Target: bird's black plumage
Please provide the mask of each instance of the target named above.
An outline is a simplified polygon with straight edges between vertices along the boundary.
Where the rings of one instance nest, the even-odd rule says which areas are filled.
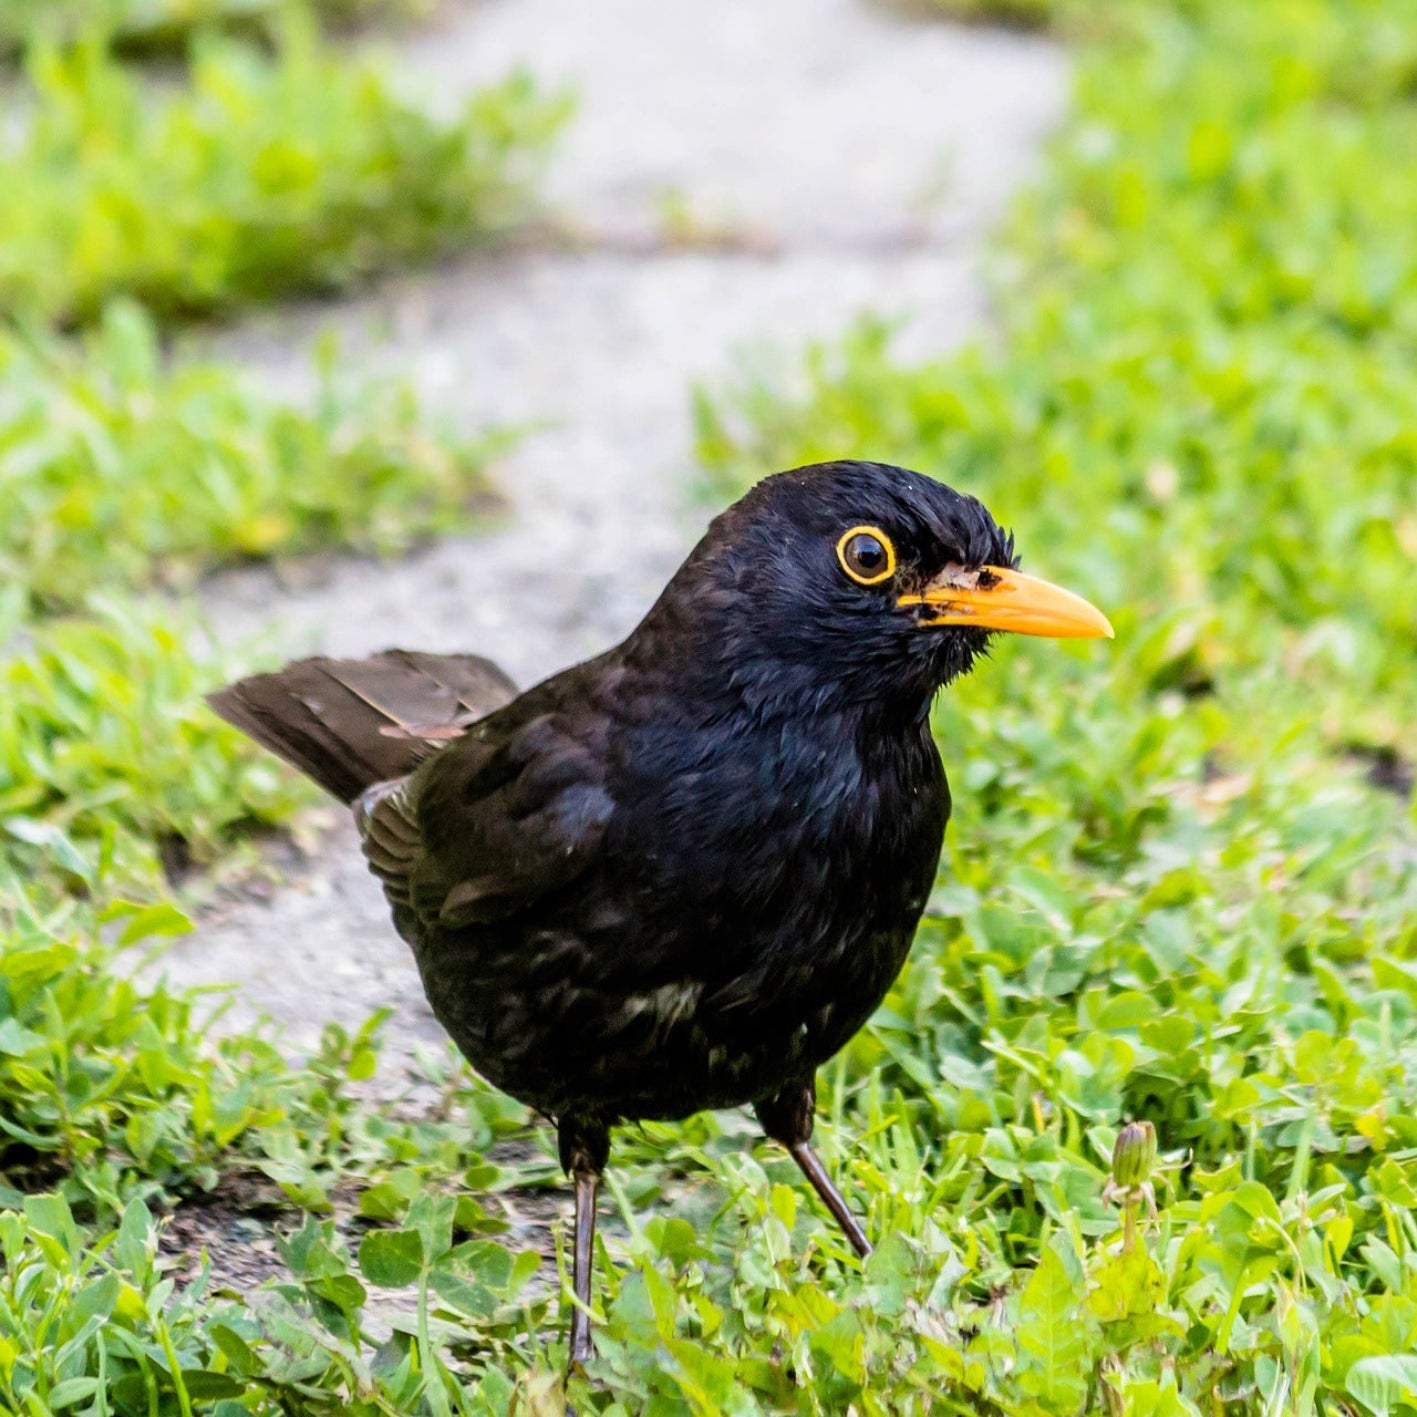
[[[371,851],[436,1013],[464,1053],[493,1083],[554,1117],[677,1118],[700,1108],[750,1102],[808,1076],[865,1021],[900,968],[934,874],[949,806],[946,782],[926,720],[932,691],[968,666],[986,632],[922,635],[886,590],[863,589],[841,573],[834,550],[842,527],[871,522],[891,534],[906,573],[928,581],[947,562],[1008,564],[1012,548],[980,504],[913,473],[847,463],[770,478],[717,521],[636,631],[610,653],[557,675],[493,713],[365,809],[365,821],[400,846]]]
[[[478,715],[464,690],[454,730],[418,723],[418,701],[390,725],[306,726],[292,760],[313,773],[311,739],[390,737],[407,744],[407,774],[369,785],[356,806],[366,852],[415,955],[432,1008],[466,1057],[496,1085],[560,1122],[563,1159],[580,1175],[603,1166],[608,1126],[623,1119],[680,1117],[699,1109],[753,1102],[774,1136],[806,1148],[813,1072],[855,1033],[879,1003],[904,961],[936,870],[951,799],[927,718],[933,693],[970,667],[990,637],[990,616],[953,605],[981,598],[1014,565],[1013,544],[980,503],[922,475],[879,464],[840,462],[770,476],[716,520],[638,627],[618,646]],[[277,749],[287,673],[238,684],[216,699],[218,709]],[[358,699],[368,664],[318,662]],[[305,687],[290,715],[320,719],[324,698]],[[346,782],[351,769],[341,758],[323,780]],[[463,682],[492,683],[487,676],[460,661]]]

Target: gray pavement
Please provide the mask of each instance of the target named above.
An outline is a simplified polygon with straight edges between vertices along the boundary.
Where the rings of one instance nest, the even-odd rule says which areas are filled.
[[[469,428],[510,420],[539,426],[498,469],[510,512],[490,534],[450,540],[396,565],[334,560],[292,578],[264,572],[224,575],[209,587],[206,604],[222,638],[349,654],[393,646],[475,650],[498,659],[523,684],[607,646],[631,628],[692,542],[708,511],[693,489],[689,392],[694,380],[722,380],[742,355],[789,358],[808,338],[836,333],[863,309],[906,317],[904,348],[939,351],[979,333],[987,312],[978,272],[988,235],[1063,107],[1067,71],[1058,50],[1034,38],[910,22],[861,0],[725,0],[694,6],[651,0],[486,0],[452,8],[395,52],[411,83],[430,103],[446,103],[517,62],[580,93],[580,109],[548,177],[551,204],[579,244],[508,251],[394,280],[355,300],[267,315],[216,340],[274,384],[297,391],[308,378],[310,339],[324,327],[339,331],[347,364],[413,377],[430,403]],[[294,1050],[309,1048],[327,1019],[356,1023],[381,1004],[395,1008],[389,1051],[441,1036],[349,830],[341,825],[284,889],[218,903],[164,963],[179,983],[237,983],[243,1018],[260,1011],[281,1021]]]

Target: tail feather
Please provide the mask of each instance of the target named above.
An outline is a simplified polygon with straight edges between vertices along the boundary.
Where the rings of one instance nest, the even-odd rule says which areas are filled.
[[[319,657],[293,662],[278,672],[245,678],[207,697],[213,711],[348,804],[372,784],[406,775],[424,756],[515,696],[516,686],[493,662],[474,655],[437,655],[391,649],[364,660],[341,660]]]

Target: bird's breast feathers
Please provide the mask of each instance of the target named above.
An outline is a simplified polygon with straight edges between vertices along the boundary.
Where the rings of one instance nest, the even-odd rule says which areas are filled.
[[[783,1065],[808,1066],[831,1053],[874,1009],[902,964],[937,863],[949,803],[938,756],[927,734],[873,735],[838,724],[796,723],[767,731],[725,723],[688,731],[663,722],[597,731],[596,753],[588,753],[573,721],[534,722],[516,734],[427,763],[406,790],[377,795],[365,810],[365,840],[441,1018],[465,1053],[502,1087],[553,1111],[578,1073],[647,1116],[678,1105],[643,1092],[645,1053],[712,1061],[726,1100]],[[543,1037],[559,1019],[564,1056],[522,1049],[518,1039]]]
[[[937,858],[948,809],[943,774],[932,741],[918,732],[880,739],[838,723],[806,721],[755,731],[730,726],[669,742],[624,745],[628,760],[614,775],[618,800],[605,845],[643,873],[651,888],[710,895],[731,894],[760,910],[781,890],[806,901],[855,889],[869,897],[889,893],[898,874],[918,874],[921,857]],[[678,770],[665,771],[666,759],[683,764]],[[819,887],[802,897],[803,884]]]

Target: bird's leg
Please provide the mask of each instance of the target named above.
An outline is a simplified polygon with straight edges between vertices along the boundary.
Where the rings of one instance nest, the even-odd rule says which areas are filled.
[[[558,1121],[558,1141],[561,1164],[575,1182],[575,1219],[573,1265],[573,1292],[578,1302],[571,1315],[568,1375],[585,1364],[593,1356],[589,1314],[596,1200],[601,1175],[608,1159],[609,1141],[608,1127],[597,1119],[567,1115]]]
[[[842,1229],[858,1256],[864,1258],[872,1252],[872,1247],[861,1227],[810,1145],[816,1097],[814,1080],[792,1086],[755,1104],[754,1110],[767,1136],[785,1146]]]

